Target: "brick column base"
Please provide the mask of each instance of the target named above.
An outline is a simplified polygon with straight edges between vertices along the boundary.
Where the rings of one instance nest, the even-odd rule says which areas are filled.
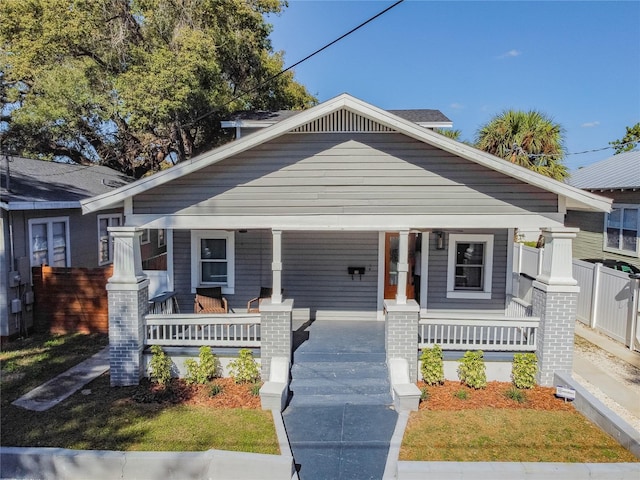
[[[538,359],[538,366],[537,383],[543,386],[553,386],[555,372],[561,372],[571,374],[573,361],[575,324],[577,308],[578,287],[563,286],[554,288],[536,281],[532,293],[533,315],[540,318],[540,326],[538,333],[536,354]]]
[[[260,303],[261,325],[261,348],[260,352],[261,364],[261,377],[263,381],[268,381],[270,375],[271,359],[275,357],[284,357],[291,361],[293,332],[292,331],[292,318],[293,300],[290,299],[278,304],[273,304],[270,299],[265,299]]]
[[[408,300],[406,304],[399,304],[394,300],[385,300],[385,308],[386,312],[385,325],[385,343],[387,363],[392,358],[402,358],[406,360],[409,366],[410,381],[413,382],[417,381],[418,362],[418,337],[419,305],[413,300]]]
[[[143,361],[142,354],[144,346],[144,333],[143,318],[148,310],[148,290],[149,280],[144,280],[138,283],[107,283],[109,316],[110,386],[125,386],[138,385],[143,372]]]

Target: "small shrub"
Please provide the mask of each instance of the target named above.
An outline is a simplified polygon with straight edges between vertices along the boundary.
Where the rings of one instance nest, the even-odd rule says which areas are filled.
[[[224,390],[223,386],[219,384],[215,383],[214,383],[210,386],[209,391],[209,397],[214,397],[222,393]]]
[[[444,384],[443,355],[442,349],[439,345],[435,345],[431,348],[427,348],[423,349],[421,357],[422,364],[421,365],[421,371],[423,379],[428,385]]]
[[[240,349],[238,358],[230,362],[229,363],[229,368],[230,374],[236,383],[254,383],[258,381],[260,377],[258,366],[254,358],[251,350],[247,349]]]
[[[151,348],[152,356],[150,364],[150,374],[151,380],[165,387],[170,383],[171,377],[171,360],[162,349],[159,345],[153,345]]]
[[[184,380],[189,384],[204,384],[214,378],[219,377],[220,365],[217,356],[212,353],[210,348],[206,346],[202,346],[199,350],[199,362],[192,359],[187,359],[185,362],[187,372]]]
[[[458,375],[461,382],[473,388],[478,389],[485,388],[487,384],[486,375],[486,368],[484,362],[482,351],[467,351],[460,361],[460,364],[458,368]]]
[[[255,382],[257,383],[252,384],[250,388],[250,394],[255,397],[259,396],[260,392],[260,389],[262,385],[260,382]]]
[[[535,378],[538,370],[537,359],[536,355],[533,353],[516,353],[514,355],[512,367],[512,373],[511,377],[514,385],[518,388],[522,388],[531,389],[536,385]]]
[[[424,402],[428,400],[430,396],[429,392],[427,387],[422,387],[421,389],[420,402]]]
[[[519,403],[524,403],[526,400],[526,393],[521,390],[515,387],[510,387],[506,392],[505,390],[505,395],[506,397]]]
[[[454,397],[455,397],[461,400],[466,400],[469,398],[469,394],[467,390],[461,389],[454,393]]]

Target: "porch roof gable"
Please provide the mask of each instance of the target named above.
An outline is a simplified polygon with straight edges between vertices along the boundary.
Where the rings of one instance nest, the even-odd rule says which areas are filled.
[[[556,194],[565,200],[566,209],[574,209],[609,212],[611,207],[611,200],[549,178],[439,134],[365,102],[346,93],[283,120],[267,128],[219,147],[175,166],[112,191],[81,201],[83,214],[111,207],[155,187],[162,185],[238,154],[293,131],[301,131],[307,125],[341,110],[353,113],[378,124],[385,130],[400,133],[505,175]]]

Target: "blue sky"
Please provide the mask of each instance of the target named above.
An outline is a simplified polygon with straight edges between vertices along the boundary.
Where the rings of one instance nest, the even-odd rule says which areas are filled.
[[[407,0],[345,39],[295,68],[296,79],[322,102],[345,91],[383,109],[438,108],[453,121],[454,128],[462,130],[462,139],[473,140],[478,128],[504,109],[540,110],[564,127],[567,152],[579,152],[607,147],[609,142],[622,137],[626,128],[640,121],[640,1],[436,1]],[[285,51],[285,65],[291,65],[392,4],[396,0],[374,1],[289,0],[289,5],[281,15],[267,18],[274,27],[271,37],[274,49]],[[598,152],[566,156],[565,162],[571,170],[608,157],[614,150],[609,149]]]

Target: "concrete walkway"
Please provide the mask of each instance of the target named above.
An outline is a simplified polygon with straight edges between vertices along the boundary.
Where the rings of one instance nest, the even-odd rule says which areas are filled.
[[[331,479],[380,479],[383,475],[391,438],[393,434],[398,416],[393,408],[385,356],[384,322],[344,321],[316,321],[307,328],[308,339],[295,350],[291,386],[293,397],[283,416],[300,480]]]
[[[574,355],[573,372],[595,386],[605,395],[640,419],[640,399],[635,391],[622,383],[608,372],[602,369],[600,365],[586,357],[579,355]],[[639,369],[640,369],[640,353],[632,351],[621,344],[577,322],[576,327],[576,334],[608,353]],[[628,380],[636,384],[640,384],[640,378],[635,378]]]
[[[109,369],[109,346],[105,348],[93,356],[43,384],[14,401],[12,404],[29,410],[38,411],[44,411],[49,409],[61,402],[83,387],[83,386],[104,373]]]

